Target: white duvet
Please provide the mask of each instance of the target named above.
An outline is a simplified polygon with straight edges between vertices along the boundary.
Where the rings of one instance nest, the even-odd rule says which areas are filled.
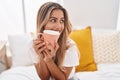
[[[8,70],[1,73],[0,76],[0,80],[40,80],[36,72],[36,70],[34,66],[28,66],[30,67],[27,66],[25,67],[20,67],[12,68]]]
[[[98,71],[95,71],[91,72],[93,71],[87,72],[80,72],[76,73],[76,76],[81,80],[120,80],[120,64],[100,64],[96,67],[98,67]]]
[[[77,75],[77,79],[78,78],[81,80],[120,80],[120,64],[99,64],[98,67],[98,71],[83,72],[79,72],[75,74],[75,78]],[[40,80],[36,72],[36,70],[34,66],[30,66],[28,67],[20,67],[12,68],[9,70],[5,71],[0,74],[0,80]]]

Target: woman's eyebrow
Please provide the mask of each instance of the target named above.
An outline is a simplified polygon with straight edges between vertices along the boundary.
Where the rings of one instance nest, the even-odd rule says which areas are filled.
[[[49,17],[51,18],[58,19],[55,17]]]
[[[61,19],[65,19],[63,16]]]
[[[49,17],[52,18],[57,19],[59,18],[53,17]],[[59,19],[66,19],[63,17],[61,18]]]

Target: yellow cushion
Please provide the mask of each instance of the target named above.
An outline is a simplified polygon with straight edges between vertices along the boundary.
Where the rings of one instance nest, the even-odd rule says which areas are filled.
[[[80,61],[79,59],[80,64],[76,67],[76,72],[83,71],[93,71],[97,70],[97,68],[96,64],[94,60],[93,52],[92,43],[91,28],[90,26],[86,27],[85,29],[77,30],[72,31],[70,35],[70,38],[74,40],[75,41],[80,52]]]

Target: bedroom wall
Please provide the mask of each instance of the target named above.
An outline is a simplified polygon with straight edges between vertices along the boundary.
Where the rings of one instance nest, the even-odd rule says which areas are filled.
[[[73,0],[75,1],[69,0],[64,0],[63,3],[65,4],[63,4],[67,9],[69,13],[70,18],[73,25],[74,26],[76,27],[74,28],[79,28],[80,26],[83,27],[89,25],[90,25],[94,28],[107,29],[116,29],[117,25],[118,10],[119,8],[119,0]]]
[[[22,4],[22,0],[0,0],[0,40],[7,40],[7,35],[10,34],[17,34],[25,32],[24,31],[24,24],[23,19]]]
[[[117,26],[117,30],[120,30],[120,0],[119,1],[119,8],[118,17]]]

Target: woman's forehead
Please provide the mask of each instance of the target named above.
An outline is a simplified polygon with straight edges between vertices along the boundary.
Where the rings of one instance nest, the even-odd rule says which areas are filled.
[[[63,18],[64,18],[64,14],[62,10],[58,9],[54,9],[56,10],[53,10],[50,16],[50,17]]]

